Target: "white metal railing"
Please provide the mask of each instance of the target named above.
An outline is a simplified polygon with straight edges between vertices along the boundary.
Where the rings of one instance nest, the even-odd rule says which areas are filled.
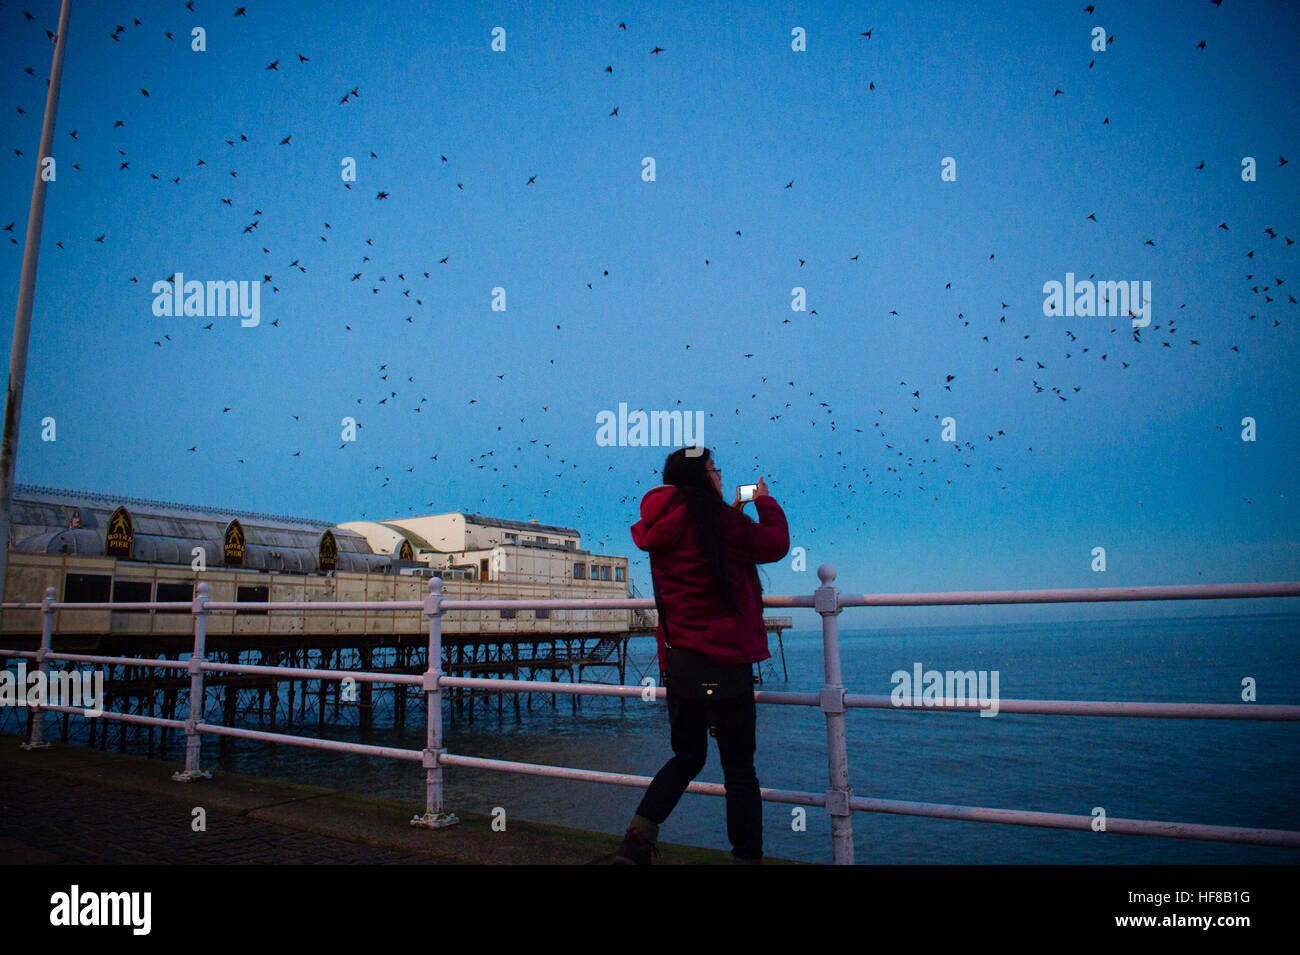
[[[442,597],[442,580],[433,577],[423,601],[275,602],[212,601],[208,582],[200,581],[193,602],[57,603],[51,586],[40,603],[4,603],[4,609],[42,609],[42,640],[37,652],[0,649],[0,656],[34,659],[44,675],[49,660],[184,669],[190,674],[189,715],[184,721],[105,711],[99,716],[126,723],[182,729],[186,734],[186,768],[172,777],[182,783],[211,776],[200,768],[201,734],[222,735],[422,763],[426,776],[426,811],[410,824],[439,830],[459,821],[443,807],[443,767],[456,766],[645,788],[652,778],[638,775],[481,758],[447,752],[443,744],[442,687],[663,699],[665,688],[444,676],[441,670],[442,615],[458,611],[528,608],[575,609],[649,609],[655,605],[651,599],[593,598],[534,600],[453,600]],[[764,607],[811,607],[822,617],[825,684],[817,694],[755,690],[757,703],[819,707],[827,722],[829,788],[823,793],[761,788],[762,800],[824,807],[830,817],[834,863],[853,864],[852,812],[856,810],[1043,827],[1091,830],[1095,820],[1088,816],[857,797],[849,785],[845,717],[848,708],[914,709],[929,712],[980,710],[981,705],[964,697],[897,703],[889,696],[849,694],[843,684],[838,643],[838,616],[845,607],[1033,603],[1300,596],[1300,582],[985,592],[844,595],[834,586],[835,568],[823,564],[817,571],[822,584],[812,595],[764,596]],[[302,679],[340,680],[420,686],[426,696],[426,747],[420,751],[206,724],[203,720],[204,674],[215,670]],[[222,663],[204,658],[208,614],[252,607],[265,611],[418,610],[429,618],[428,667],[422,675],[411,675]],[[191,612],[194,616],[194,650],[187,661],[55,653],[51,648],[54,613],[59,609],[128,609]],[[999,712],[1116,717],[1300,721],[1300,706],[999,699]],[[1107,818],[1105,832],[1300,848],[1300,831]],[[95,717],[85,707],[33,704],[27,749],[43,748],[43,717],[45,710]],[[691,782],[687,791],[717,796],[726,795],[722,784]]]

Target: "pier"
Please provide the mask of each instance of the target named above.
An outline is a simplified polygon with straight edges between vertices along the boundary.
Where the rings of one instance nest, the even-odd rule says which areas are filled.
[[[148,661],[177,658],[193,649],[192,609],[199,581],[207,582],[213,599],[240,602],[239,610],[210,618],[205,638],[209,659],[236,667],[319,671],[324,677],[273,676],[237,668],[207,677],[224,724],[323,728],[344,722],[367,731],[378,726],[404,727],[411,717],[423,722],[424,695],[412,684],[359,681],[347,687],[331,675],[344,670],[411,677],[429,670],[427,631],[417,615],[392,612],[390,601],[422,599],[433,576],[443,582],[447,596],[469,599],[646,598],[628,577],[626,556],[589,551],[576,528],[457,512],[381,521],[329,521],[104,493],[19,484],[14,499],[14,548],[8,552],[5,597],[35,608],[50,586],[63,606],[54,622],[60,651],[119,658],[103,667],[107,696],[127,714],[173,720],[191,681],[182,671],[159,672]],[[450,676],[485,679],[623,684],[629,680],[627,640],[655,634],[657,613],[641,607],[584,612],[509,607],[447,621],[439,668]],[[507,692],[517,715],[533,707],[535,691],[456,686],[447,692],[449,718],[472,720],[494,702],[502,713]],[[33,652],[39,646],[43,624],[39,610],[6,609],[0,616],[0,645]],[[777,659],[757,670],[758,681],[785,670],[783,635],[792,625],[789,615],[765,618]],[[107,723],[88,727],[92,745],[106,746]],[[368,603],[372,609],[322,612],[323,604]],[[268,613],[268,604],[299,603],[299,611]],[[173,735],[164,726],[157,743],[164,754]],[[124,752],[127,727],[116,725],[116,744]],[[69,740],[67,715],[58,723],[64,741]],[[16,729],[0,712],[0,731]],[[156,729],[150,726],[147,746],[153,753]],[[556,707],[557,693],[540,694]]]

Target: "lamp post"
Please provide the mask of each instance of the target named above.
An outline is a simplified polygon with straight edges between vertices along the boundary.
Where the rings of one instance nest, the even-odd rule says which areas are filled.
[[[47,161],[52,162],[52,147],[59,90],[72,0],[63,0],[56,38],[27,232],[11,355],[9,379],[0,449],[0,602],[2,602],[7,576],[7,560],[10,547],[12,497],[33,302],[46,190],[47,172]],[[4,612],[0,606],[0,620]]]

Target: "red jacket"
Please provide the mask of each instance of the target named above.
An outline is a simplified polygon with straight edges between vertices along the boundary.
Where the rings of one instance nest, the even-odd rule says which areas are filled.
[[[672,644],[704,652],[717,664],[753,663],[769,657],[767,632],[763,623],[760,585],[755,564],[781,560],[789,551],[788,525],[782,508],[769,494],[755,499],[759,522],[719,501],[726,542],[729,582],[739,615],[732,611],[718,593],[696,539],[685,500],[675,486],[661,485],[647,492],[640,505],[641,520],[630,527],[633,540],[640,549],[649,552],[662,609],[671,632]],[[663,619],[656,632],[661,670],[667,669]]]

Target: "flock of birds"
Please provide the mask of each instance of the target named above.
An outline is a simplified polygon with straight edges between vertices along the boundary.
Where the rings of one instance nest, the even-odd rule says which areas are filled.
[[[938,500],[938,491],[953,483],[953,463],[972,469],[973,460],[983,455],[997,472],[1004,467],[988,456],[1004,442],[1024,445],[1025,453],[1035,450],[1022,437],[991,426],[971,438],[946,443],[938,436],[955,388],[986,389],[992,381],[1005,379],[1028,395],[1065,402],[1084,394],[1096,366],[1106,364],[1128,370],[1145,349],[1203,348],[1201,340],[1180,335],[1175,315],[1188,307],[1184,302],[1169,317],[1146,328],[1133,328],[1125,315],[1110,320],[1086,319],[1068,329],[1060,322],[1041,324],[1041,316],[1020,315],[1000,297],[1000,309],[984,305],[962,308],[954,303],[948,320],[955,334],[987,364],[987,381],[972,381],[970,373],[945,372],[940,378],[919,379],[904,372],[888,393],[879,393],[871,420],[860,420],[861,407],[846,413],[789,377],[754,373],[751,400],[774,429],[807,416],[808,426],[844,435],[837,450],[819,452],[839,475],[831,489],[840,489],[845,518],[850,522],[862,517],[866,494],[900,497],[914,488]],[[248,132],[234,130],[203,146],[188,169],[151,168],[118,146],[113,160],[122,176],[147,176],[164,188],[193,188],[218,210],[229,209],[234,219],[227,236],[217,235],[216,242],[255,241],[270,204],[246,202],[238,193],[240,164],[257,161],[258,149],[295,149],[292,130],[266,143],[250,141]],[[483,472],[482,487],[501,478],[499,495],[494,488],[482,496],[477,507],[461,509],[501,513],[514,503],[511,480],[547,481],[541,495],[576,510],[575,518],[583,517],[584,497],[564,490],[574,482],[608,491],[611,483],[606,475],[581,476],[580,462],[567,460],[541,437],[515,443],[513,451],[499,445],[468,458],[469,467]],[[431,257],[429,265],[393,267],[377,247],[374,236],[366,236],[354,251],[354,264],[345,273],[325,280],[341,287],[359,283],[371,290],[376,311],[386,311],[399,327],[429,321],[419,313],[440,289],[443,276],[453,274],[457,263],[452,253]],[[373,372],[373,391],[353,398],[359,423],[410,430],[412,447],[420,445],[418,425],[431,417],[433,405],[422,382],[395,361],[380,364]],[[1280,328],[1297,300],[1284,278],[1254,266],[1257,243],[1294,245],[1294,239],[1271,223],[1263,229],[1233,227],[1225,221],[1217,228],[1236,237],[1245,232],[1240,254],[1245,285],[1259,302],[1242,319]],[[268,264],[261,278],[272,294],[291,294],[313,263],[314,254],[304,249],[287,250],[260,246]],[[395,484],[388,464],[371,462],[364,471],[375,479],[372,487],[357,487],[358,499],[379,497],[386,505],[394,502],[396,488],[409,498],[408,485]],[[158,337],[148,338],[154,348],[190,348],[194,344],[187,336],[213,331],[213,322],[186,327],[174,322],[161,322]],[[517,422],[547,436],[562,434],[561,424],[547,425],[550,406],[543,397],[529,413],[519,415]],[[293,49],[270,61],[262,72],[284,75],[287,70],[311,70],[312,57]],[[634,490],[618,499],[634,520],[641,492],[659,482],[661,461],[657,460]],[[327,94],[333,108],[360,109],[364,101],[360,87],[348,86]],[[147,26],[133,16],[129,25],[118,24],[108,38],[128,49]],[[57,236],[53,242],[57,249],[109,241],[109,234],[91,228],[85,236]],[[398,475],[432,471],[435,464],[452,464],[435,454],[396,469]],[[39,107],[45,88],[32,85],[22,91],[29,106],[15,106],[20,117]],[[735,406],[732,421],[704,432],[737,431],[753,422]],[[96,133],[109,135],[125,126],[124,119],[108,116]],[[169,42],[184,42],[189,27],[176,26],[160,33]],[[317,245],[330,242],[333,226],[322,218],[316,231]],[[577,278],[576,283],[594,292],[596,282],[611,279],[608,269],[597,276]],[[86,156],[80,129],[65,130],[65,141],[79,146],[78,157]],[[488,387],[505,386],[509,369],[484,378]],[[129,275],[123,281],[149,289],[155,278]],[[878,319],[891,322],[903,319],[896,309],[882,309]],[[737,352],[735,361],[744,368],[757,357],[754,352]],[[749,429],[746,443],[765,444],[768,435]],[[647,44],[644,55],[658,57],[670,52],[657,44]],[[544,174],[530,175],[524,185],[544,189]],[[233,17],[252,23],[248,7],[233,7]],[[450,173],[456,167],[448,155],[439,155],[439,166]],[[376,191],[372,202],[384,202],[392,197],[391,188]],[[860,261],[860,253],[846,254],[843,267],[854,268]],[[16,245],[15,218],[2,228]],[[338,319],[345,332],[363,334],[347,319]],[[774,473],[754,456],[752,472]],[[451,174],[446,181],[462,192],[467,184]],[[1079,219],[1103,227],[1095,210]],[[858,34],[863,42],[873,42],[874,26]],[[338,446],[341,454],[357,454],[346,440]],[[287,457],[302,458],[302,447],[284,450]],[[702,261],[704,268],[726,251],[721,249]],[[58,258],[43,261],[46,269],[58,271]],[[196,0],[180,4],[191,14],[196,14]],[[1224,342],[1231,351],[1241,354],[1241,342]],[[221,401],[221,415],[230,415],[236,408]],[[795,189],[794,177],[773,189]],[[103,164],[103,152],[83,159]],[[460,387],[475,388],[472,372]],[[612,119],[619,118],[619,103],[606,114]],[[439,401],[440,415],[456,410]],[[802,257],[791,268],[802,269],[810,260]],[[447,505],[429,501],[426,507],[447,510]],[[478,396],[465,399],[468,408],[480,403]],[[394,419],[401,413],[412,417],[403,425]],[[955,294],[951,280],[944,285],[945,294]],[[1052,99],[1068,94],[1058,87],[1051,94]],[[203,451],[196,443],[186,450],[197,455]],[[627,33],[625,20],[611,29]],[[36,78],[35,68],[27,66],[23,73]],[[735,229],[734,240],[743,241],[742,229]],[[1205,171],[1204,160],[1188,167]],[[140,98],[150,98],[149,89],[139,89]],[[1022,330],[1038,319],[1032,334]],[[1288,165],[1285,157],[1278,156],[1278,168]],[[1088,5],[1083,12],[1093,16],[1096,7]],[[285,412],[298,424],[302,415]],[[55,34],[46,28],[45,37],[52,42]],[[613,75],[613,62],[601,72]],[[81,161],[71,163],[73,170],[81,171]],[[37,21],[30,12],[23,12],[27,21]],[[267,324],[278,330],[278,317]],[[782,324],[796,323],[798,318],[786,318]],[[1155,247],[1154,238],[1141,245]],[[350,191],[352,182],[340,183]],[[241,456],[235,462],[248,465]]]

